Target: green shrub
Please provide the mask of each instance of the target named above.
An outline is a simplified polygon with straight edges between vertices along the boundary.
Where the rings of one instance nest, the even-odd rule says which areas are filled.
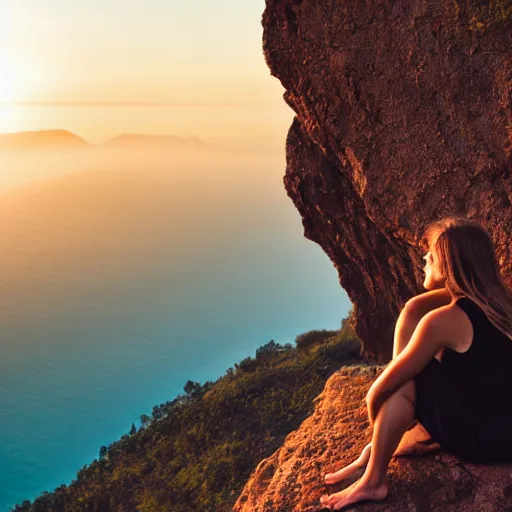
[[[240,363],[235,363],[234,367],[235,365],[236,370],[238,370],[246,372],[250,372],[255,371],[258,366],[258,362],[256,360],[249,356],[240,361]]]
[[[324,329],[320,330],[312,330],[302,334],[298,335],[295,340],[296,345],[297,349],[302,350],[306,350],[315,345],[335,335],[339,334],[340,330],[327,330]]]
[[[321,345],[318,349],[317,354],[318,357],[323,357],[343,363],[347,362],[354,359],[359,359],[362,346],[359,338],[351,331],[346,330],[341,332],[334,338]]]

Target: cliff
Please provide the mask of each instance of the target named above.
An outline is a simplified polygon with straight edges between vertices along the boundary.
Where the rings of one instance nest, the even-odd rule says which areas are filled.
[[[322,393],[315,400],[314,413],[304,421],[296,431],[289,433],[280,449],[259,463],[234,506],[233,512],[313,512],[321,509],[319,501],[321,495],[336,492],[346,487],[347,483],[325,485],[322,481],[324,473],[334,471],[356,459],[371,438],[364,398],[370,386],[383,369],[379,366],[349,366],[341,369],[329,378]],[[512,509],[512,465],[479,465],[463,461],[447,453],[439,451],[419,456],[401,455],[415,442],[427,438],[421,428],[416,427],[407,432],[391,461],[388,472],[389,496],[380,502],[361,502],[353,507],[359,511],[411,512],[415,511],[474,512],[501,512]]]
[[[512,1],[462,3],[457,1],[361,2],[314,0],[267,0],[262,22],[264,56],[273,76],[278,77],[286,91],[283,98],[296,114],[286,141],[287,164],[284,179],[286,190],[302,217],[305,237],[319,244],[335,265],[341,286],[346,290],[354,306],[357,332],[364,342],[366,356],[384,362],[391,358],[394,322],[407,299],[423,291],[419,237],[427,223],[445,215],[457,214],[482,220],[491,233],[506,282],[512,283],[512,206],[512,108]]]

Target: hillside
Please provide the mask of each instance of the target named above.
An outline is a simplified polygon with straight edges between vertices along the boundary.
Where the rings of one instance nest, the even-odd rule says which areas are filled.
[[[248,357],[236,364],[215,382],[200,383],[189,381],[184,386],[185,394],[153,408],[151,416],[142,415],[140,429],[134,425],[121,439],[109,446],[100,448],[98,458],[82,468],[69,486],[64,485],[35,499],[33,503],[26,501],[14,508],[15,512],[70,512],[91,511],[196,512],[200,510],[227,512],[231,509],[244,485],[259,462],[279,448],[287,435],[298,427],[313,412],[313,400],[322,390],[326,381],[341,365],[361,362],[359,355],[361,344],[345,320],[341,331],[312,331],[296,337],[296,346],[277,344],[272,340],[257,350],[254,358]]]

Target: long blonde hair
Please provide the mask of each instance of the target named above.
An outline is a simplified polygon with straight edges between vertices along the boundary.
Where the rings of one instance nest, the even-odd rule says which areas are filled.
[[[482,309],[489,320],[496,328],[512,340],[512,292],[504,283],[491,237],[486,227],[479,221],[456,216],[449,216],[433,222],[426,227],[422,237],[422,242],[427,243],[429,248],[434,248],[439,260],[441,274],[446,277],[446,287],[454,298],[465,296],[474,302]]]

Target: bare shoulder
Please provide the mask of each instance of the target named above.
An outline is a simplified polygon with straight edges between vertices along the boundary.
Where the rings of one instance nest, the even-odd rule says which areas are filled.
[[[435,309],[427,313],[421,320],[426,323],[438,332],[438,334],[442,339],[443,345],[458,352],[464,352],[468,350],[471,345],[473,337],[473,326],[471,321],[466,312],[454,302],[449,304]]]
[[[420,319],[430,311],[441,307],[451,303],[451,295],[445,287],[441,289],[436,289],[427,291],[415,296],[414,296],[407,301],[407,307],[410,313]]]

